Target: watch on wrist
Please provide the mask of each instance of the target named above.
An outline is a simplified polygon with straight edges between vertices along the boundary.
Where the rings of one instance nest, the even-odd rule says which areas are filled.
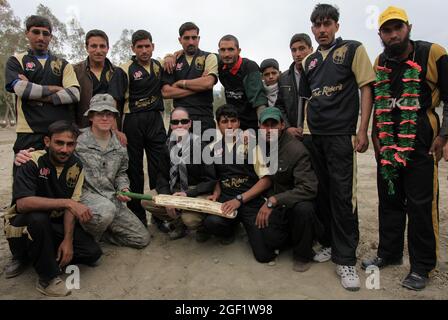
[[[266,205],[268,205],[266,206],[270,209],[273,209],[274,208],[274,204],[269,200],[268,200]]]
[[[236,196],[236,198],[240,203],[241,205],[245,204],[243,202],[243,196],[244,195],[240,194]]]

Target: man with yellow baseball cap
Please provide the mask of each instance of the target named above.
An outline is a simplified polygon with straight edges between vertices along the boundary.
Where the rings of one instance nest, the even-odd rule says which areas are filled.
[[[407,14],[403,9],[397,7],[391,6],[389,6],[379,17],[379,27],[380,29],[382,25],[391,20],[399,20],[408,23],[409,21]]]
[[[390,6],[379,17],[379,35],[384,47],[384,52],[380,54],[376,61],[377,81],[375,85],[375,116],[373,120],[372,138],[378,163],[378,172],[377,179],[379,199],[379,245],[376,257],[363,261],[362,267],[376,266],[382,268],[391,265],[402,264],[404,245],[404,235],[406,224],[406,213],[408,217],[408,242],[410,261],[410,272],[402,282],[402,286],[412,290],[423,290],[428,282],[430,272],[436,267],[438,251],[438,194],[437,167],[442,155],[442,150],[448,139],[448,56],[446,50],[440,45],[424,41],[414,41],[410,39],[411,26],[406,12],[402,9]],[[441,127],[435,109],[443,101],[443,123]]]

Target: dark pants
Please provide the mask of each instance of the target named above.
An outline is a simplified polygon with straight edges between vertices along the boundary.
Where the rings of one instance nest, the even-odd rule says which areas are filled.
[[[410,259],[411,270],[425,277],[435,268],[437,261],[437,244],[439,225],[437,164],[432,155],[428,155],[432,140],[432,129],[425,124],[425,118],[420,117],[418,121],[420,122],[417,132],[422,133],[417,138],[416,144],[406,168],[400,170],[398,178],[394,180],[395,194],[389,196],[387,183],[383,179],[379,171],[377,176],[379,201],[379,241],[378,256],[387,259],[399,259],[403,256],[404,242],[404,236],[406,225],[406,213],[408,220],[408,247]]]
[[[27,257],[31,260],[36,271],[42,280],[49,280],[61,274],[61,270],[56,260],[57,256],[57,250],[64,238],[64,227],[62,218],[54,219],[50,219],[49,212],[34,212],[36,213],[17,214],[11,221],[12,225],[18,227],[26,226],[29,234],[32,240],[26,237],[27,247]],[[102,254],[101,249],[91,236],[78,224],[76,223],[73,236],[73,258],[70,264],[85,264],[90,265],[96,262]]]
[[[313,135],[312,139],[313,151],[315,154],[313,166],[319,181],[318,195],[316,200],[318,217],[324,227],[324,234],[319,240],[323,246],[332,246],[332,261],[337,264],[342,265],[348,265],[352,266],[356,265],[356,250],[358,245],[359,239],[358,219],[356,197],[356,185],[354,185],[354,170],[356,166],[354,159],[355,155],[352,140],[352,136],[348,135],[340,136],[325,136]]]
[[[287,234],[282,231],[282,225],[280,221],[274,221],[279,217],[271,215],[268,228],[260,229],[254,224],[260,207],[253,204],[249,205],[249,206],[245,204],[239,208],[237,218],[233,219],[229,219],[213,215],[208,215],[203,222],[205,232],[221,237],[228,237],[233,236],[237,225],[241,222],[246,230],[247,236],[255,258],[259,262],[264,263],[272,261],[276,257],[275,250],[280,248],[283,245],[287,238]]]
[[[36,150],[41,150],[45,149],[44,138],[45,134],[33,133],[17,133],[17,137],[13,147],[14,154],[16,154],[22,150],[25,150],[29,148],[33,148]],[[15,259],[22,260],[26,252],[27,248],[26,237],[10,239],[8,241],[11,253]],[[16,173],[18,167],[13,163],[13,184]]]
[[[322,227],[318,219],[315,214],[315,210],[314,203],[310,201],[305,201],[298,203],[291,209],[284,210],[284,214],[286,214],[287,226],[286,231],[290,234],[290,238],[293,250],[293,255],[294,259],[304,262],[312,261],[315,254],[312,248],[314,239],[320,234],[322,233]],[[274,211],[272,214],[281,214]]]
[[[201,123],[201,135],[203,134],[205,130],[210,129],[216,129],[216,124],[214,120],[213,116],[199,115],[192,114],[191,113],[190,118],[192,121],[200,121]],[[193,127],[192,125],[192,129],[193,131]]]
[[[146,154],[148,167],[149,183],[151,190],[156,188],[157,173],[159,172],[159,163],[163,156],[167,138],[166,132],[161,114],[157,111],[142,112],[129,114],[125,115],[123,130],[127,137],[128,143],[127,147],[129,159],[129,165],[127,173],[130,180],[130,188],[132,192],[139,193],[144,193],[144,178],[143,161],[144,151]],[[128,207],[146,226],[147,224],[145,211],[141,205],[139,200],[134,200],[128,202]]]

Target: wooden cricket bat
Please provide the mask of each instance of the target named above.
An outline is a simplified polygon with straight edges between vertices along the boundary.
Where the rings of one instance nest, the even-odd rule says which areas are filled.
[[[158,206],[164,207],[169,206],[174,207],[181,210],[185,210],[203,213],[216,215],[231,219],[234,219],[237,215],[237,209],[229,215],[224,214],[221,209],[222,203],[204,199],[190,197],[186,197],[167,195],[157,195],[153,196],[146,194],[140,194],[128,192],[118,192],[118,194],[129,197],[133,199],[152,201]]]

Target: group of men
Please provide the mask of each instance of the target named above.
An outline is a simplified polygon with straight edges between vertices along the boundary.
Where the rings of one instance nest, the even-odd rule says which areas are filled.
[[[4,273],[8,277],[18,276],[31,262],[39,275],[37,290],[49,296],[64,296],[70,293],[59,276],[68,263],[96,264],[101,254],[100,241],[138,248],[146,247],[150,241],[145,209],[152,214],[152,221],[174,241],[195,229],[197,242],[203,242],[216,235],[224,246],[233,243],[238,223],[243,223],[254,256],[258,262],[271,262],[285,247],[292,247],[294,271],[305,272],[315,262],[334,261],[343,288],[353,291],[361,289],[356,267],[359,236],[356,194],[356,153],[367,151],[370,116],[375,105],[372,138],[378,163],[379,224],[380,241],[377,256],[362,262],[362,268],[401,264],[407,213],[409,221],[408,235],[411,270],[401,285],[415,291],[425,288],[431,271],[436,267],[438,244],[438,202],[437,164],[444,152],[448,161],[448,57],[443,47],[427,42],[410,40],[411,25],[404,10],[391,6],[379,16],[379,35],[385,48],[373,67],[361,42],[336,38],[340,11],[331,5],[318,4],[311,15],[312,31],[319,46],[314,53],[310,37],[303,33],[294,35],[289,44],[294,63],[282,74],[275,59],[267,59],[259,66],[253,61],[242,57],[238,39],[231,34],[220,38],[218,55],[199,50],[199,28],[189,21],[179,28],[180,52],[166,55],[162,63],[152,58],[154,44],[149,31],[139,30],[132,35],[133,58],[117,68],[107,58],[109,44],[107,35],[101,30],[90,30],[86,36],[87,59],[73,66],[48,51],[52,29],[49,19],[38,16],[28,18],[25,27],[31,50],[9,58],[6,70],[6,89],[15,94],[18,118],[12,206],[5,218],[5,232],[13,256]],[[147,158],[151,193],[204,198],[221,202],[223,213],[238,212],[236,219],[179,210],[129,198],[119,192],[144,193],[144,152]],[[213,87],[219,79],[225,90],[226,104],[213,111]],[[173,99],[174,105],[167,134],[163,121],[164,99]],[[190,162],[199,154],[210,154],[212,162]],[[435,111],[440,102],[444,103],[442,127]],[[395,169],[393,176],[384,176],[385,169]],[[391,150],[397,150],[392,159],[384,154]],[[321,246],[317,253],[313,250],[316,240]],[[387,108],[381,108],[380,100],[387,100]],[[405,131],[404,126],[417,127],[412,131]],[[416,111],[408,119],[402,114]],[[411,99],[418,100],[416,105],[408,105]],[[384,126],[391,126],[391,132],[384,132]]]

